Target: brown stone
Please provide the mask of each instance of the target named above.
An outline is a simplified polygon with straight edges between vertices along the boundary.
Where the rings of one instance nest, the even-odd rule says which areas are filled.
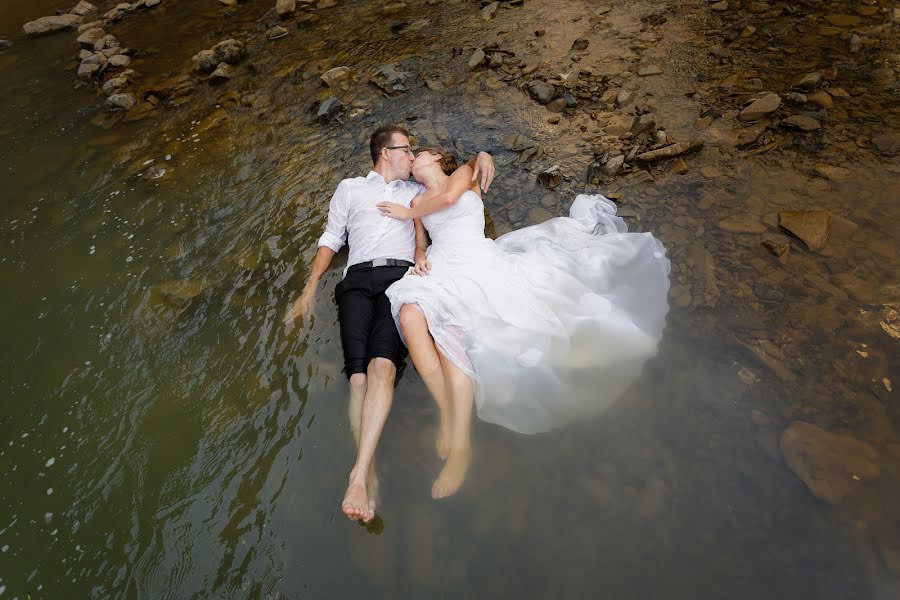
[[[830,229],[831,213],[827,211],[780,211],[779,216],[779,224],[781,228],[791,233],[803,241],[811,250],[818,251],[826,246]]]
[[[870,445],[851,437],[828,432],[815,425],[795,420],[782,435],[780,445],[783,457],[790,468],[806,485],[814,496],[832,504],[837,504],[864,482],[879,477],[878,452]]]

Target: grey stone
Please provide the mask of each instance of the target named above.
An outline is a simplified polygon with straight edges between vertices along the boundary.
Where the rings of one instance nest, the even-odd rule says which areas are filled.
[[[468,68],[473,69],[480,65],[484,63],[486,58],[485,52],[481,48],[477,48],[473,53],[468,62]]]
[[[109,62],[110,66],[118,68],[125,67],[129,65],[132,59],[129,56],[121,54],[115,54],[109,58]]]
[[[589,40],[585,38],[580,37],[575,40],[572,45],[571,48],[572,51],[580,52],[586,50],[589,45]]]
[[[69,12],[72,14],[78,15],[83,17],[92,12],[98,9],[97,7],[90,3],[86,1],[82,0],[73,8]]]
[[[276,26],[269,29],[266,33],[266,38],[269,40],[276,40],[286,36],[289,33],[287,29],[281,26]]]
[[[494,18],[495,17],[499,7],[499,2],[493,2],[481,9],[481,15],[482,19],[486,21]]]
[[[527,84],[526,88],[529,94],[533,99],[542,104],[547,104],[556,97],[556,92],[555,87],[541,80],[532,80]]]
[[[609,176],[613,176],[619,172],[625,162],[625,155],[620,155],[609,159],[603,167],[603,171],[605,175]]]
[[[233,77],[234,73],[230,65],[226,61],[218,64],[215,70],[210,74],[210,81],[214,83],[220,83]]]
[[[133,93],[118,93],[110,96],[106,101],[113,107],[129,110],[135,106],[136,101]]]
[[[329,121],[337,115],[343,109],[343,104],[334,96],[328,96],[320,105],[317,114],[317,119],[321,121]]]
[[[110,95],[120,92],[129,82],[126,76],[118,76],[110,79],[105,82],[102,87],[102,90],[105,94]]]
[[[408,85],[411,81],[413,77],[410,73],[398,69],[396,64],[388,64],[379,68],[373,76],[370,81],[379,88],[389,95],[394,95],[399,94],[408,90]]]
[[[85,80],[89,80],[95,76],[95,75],[100,69],[102,65],[98,63],[88,63],[82,62],[79,67],[77,72],[78,78]]]
[[[82,17],[78,15],[68,14],[42,17],[38,19],[28,22],[23,25],[23,31],[28,35],[40,35],[59,31],[73,27],[82,21]]]
[[[656,124],[652,112],[643,114],[635,120],[630,130],[633,136],[637,136],[644,132],[655,128]]]

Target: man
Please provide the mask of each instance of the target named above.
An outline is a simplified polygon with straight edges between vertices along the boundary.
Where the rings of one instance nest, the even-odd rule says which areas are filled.
[[[386,126],[375,131],[370,140],[370,153],[375,167],[367,176],[342,180],[332,197],[325,231],[319,240],[309,279],[299,298],[294,302],[285,318],[287,324],[312,310],[319,281],[346,240],[349,244],[349,256],[343,279],[335,289],[346,372],[350,384],[349,418],[357,449],[356,461],[350,473],[348,486],[341,509],[351,519],[368,523],[373,519],[378,501],[378,482],[374,467],[374,453],[391,406],[396,370],[405,358],[406,351],[391,315],[389,302],[383,291],[403,276],[416,260],[424,258],[424,250],[417,247],[413,221],[398,221],[380,213],[378,202],[393,201],[408,207],[415,196],[424,191],[424,187],[409,180],[414,157],[406,130],[398,126]],[[474,169],[473,181],[479,178],[483,189],[487,189],[493,178],[494,164],[489,154],[482,152],[468,164]]]

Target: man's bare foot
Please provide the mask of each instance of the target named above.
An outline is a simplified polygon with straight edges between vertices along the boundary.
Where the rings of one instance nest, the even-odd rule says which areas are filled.
[[[452,440],[450,419],[442,416],[440,418],[438,432],[436,440],[436,448],[438,457],[442,460],[446,460],[450,453]]]
[[[374,516],[381,500],[380,495],[380,483],[375,473],[374,468],[370,468],[366,486],[368,498],[368,507],[374,518]]]
[[[355,473],[351,472],[349,484],[341,507],[344,514],[352,520],[360,520],[367,523],[374,518],[374,511],[370,509],[368,496],[365,482],[355,477]]]
[[[442,470],[433,485],[432,490],[432,498],[437,499],[444,498],[457,492],[461,486],[465,478],[471,459],[471,448],[457,449],[453,448]]]

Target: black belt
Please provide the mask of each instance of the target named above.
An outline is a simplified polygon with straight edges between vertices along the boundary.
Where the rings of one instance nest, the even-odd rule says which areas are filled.
[[[389,267],[413,267],[414,263],[410,261],[390,258],[382,258],[355,264],[349,267],[347,271],[359,269],[388,266]]]

